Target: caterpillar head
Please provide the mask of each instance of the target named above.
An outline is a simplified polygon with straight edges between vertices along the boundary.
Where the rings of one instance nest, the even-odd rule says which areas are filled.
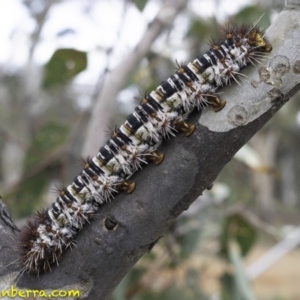
[[[253,27],[247,34],[248,41],[249,45],[253,46],[255,49],[261,52],[269,52],[272,50],[272,46],[271,45],[266,38],[264,30],[260,29],[256,27]]]

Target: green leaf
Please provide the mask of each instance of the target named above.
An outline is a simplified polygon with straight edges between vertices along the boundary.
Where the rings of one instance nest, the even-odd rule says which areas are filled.
[[[9,201],[8,205],[15,218],[18,217],[28,216],[37,206],[40,202],[41,196],[48,185],[49,180],[52,176],[54,171],[59,167],[59,159],[56,154],[59,147],[63,145],[67,138],[69,130],[64,124],[49,121],[38,129],[33,136],[31,145],[26,154],[24,165],[25,173],[24,178],[15,190],[13,194],[8,196]]]
[[[180,240],[181,250],[181,254],[182,258],[186,259],[189,258],[197,246],[198,244],[200,234],[200,230],[193,230],[189,232],[180,237],[179,242]]]
[[[219,279],[222,285],[221,295],[221,299],[224,300],[233,300],[233,296],[235,291],[234,283],[234,279],[232,275],[228,273],[224,273]]]
[[[228,243],[229,256],[232,267],[233,265],[234,275],[234,295],[237,295],[236,300],[242,299],[245,300],[255,300],[256,298],[253,293],[252,289],[250,285],[244,268],[242,259],[239,246],[236,241],[232,240]]]
[[[231,274],[225,273],[219,278],[222,284],[222,300],[256,300],[256,298],[253,291],[244,269],[243,260],[240,252],[240,248],[236,241],[232,240],[228,242],[228,254],[230,263],[234,271]]]
[[[228,250],[230,240],[233,240],[237,242],[241,250],[241,255],[244,256],[248,253],[252,246],[253,246],[256,239],[256,231],[252,225],[242,216],[238,214],[227,217],[229,218],[225,220],[220,240],[221,248],[221,254],[225,255],[228,259],[229,248]]]
[[[42,86],[48,88],[54,86],[58,84],[63,84],[67,82],[75,76],[87,68],[87,56],[86,52],[80,51],[73,49],[57,49],[54,53],[47,64],[45,65],[44,72],[44,76]]]
[[[32,140],[32,145],[28,150],[27,155],[25,161],[25,168],[27,169],[32,167],[40,163],[46,159],[49,154],[53,151],[59,146],[63,145],[66,141],[69,130],[63,123],[59,123],[54,121],[49,121],[41,126],[34,134]]]
[[[187,32],[186,37],[194,37],[198,39],[205,40],[206,37],[211,35],[213,25],[212,22],[201,20],[203,19],[197,19],[193,21],[188,31]]]
[[[138,9],[142,12],[144,9],[147,3],[147,0],[135,0],[133,1]]]
[[[255,5],[253,6],[248,6],[239,11],[234,17],[234,21],[239,25],[244,24],[252,24],[259,20],[258,25],[259,27],[266,28],[270,25],[270,12],[266,12],[266,10],[262,7]]]

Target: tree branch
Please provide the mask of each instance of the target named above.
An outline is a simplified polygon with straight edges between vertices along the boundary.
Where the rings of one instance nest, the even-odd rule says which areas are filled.
[[[18,288],[40,288],[63,289],[70,286],[79,288],[88,294],[88,299],[107,299],[123,277],[145,252],[149,251],[153,245],[164,233],[177,216],[187,209],[202,191],[211,185],[225,165],[242,146],[279,110],[286,101],[300,89],[300,31],[299,27],[300,13],[300,1],[288,1],[287,5],[267,31],[267,35],[273,47],[268,66],[250,67],[246,70],[249,81],[241,86],[235,85],[222,90],[222,98],[227,101],[226,108],[215,114],[209,109],[205,111],[199,121],[200,113],[192,113],[188,122],[198,123],[196,130],[189,139],[181,135],[163,143],[160,150],[165,153],[165,160],[158,166],[149,165],[142,171],[135,174],[132,178],[137,184],[136,190],[130,195],[120,194],[110,203],[104,205],[97,214],[97,218],[83,229],[77,239],[77,246],[65,253],[59,267],[53,267],[52,272],[37,276],[25,274],[18,282]],[[113,219],[117,224],[114,230],[106,230],[105,219]]]

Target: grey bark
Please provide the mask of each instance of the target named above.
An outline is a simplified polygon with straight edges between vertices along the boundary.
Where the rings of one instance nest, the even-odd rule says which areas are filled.
[[[145,252],[149,251],[155,242],[164,235],[165,231],[183,211],[189,208],[190,204],[208,187],[212,184],[224,166],[231,160],[233,156],[282,106],[286,101],[300,89],[300,11],[300,1],[287,1],[286,9],[282,11],[267,31],[267,35],[273,48],[266,66],[249,67],[246,71],[249,81],[241,86],[233,85],[222,90],[222,98],[228,102],[222,111],[215,113],[208,109],[200,117],[200,113],[193,113],[188,121],[198,125],[195,131],[189,139],[181,135],[164,142],[160,149],[165,155],[165,160],[158,166],[149,165],[142,171],[135,174],[132,178],[137,184],[136,190],[130,195],[120,194],[110,203],[103,205],[96,219],[84,228],[77,238],[77,246],[65,253],[59,267],[53,267],[52,272],[37,276],[25,274],[17,283],[18,288],[64,289],[67,287],[78,288],[86,295],[86,299],[107,299],[119,282]],[[113,219],[117,224],[115,230],[107,230],[104,225],[106,219]],[[3,248],[1,248],[0,257],[5,256]],[[5,274],[14,274],[8,268]],[[0,243],[6,243],[2,238]]]

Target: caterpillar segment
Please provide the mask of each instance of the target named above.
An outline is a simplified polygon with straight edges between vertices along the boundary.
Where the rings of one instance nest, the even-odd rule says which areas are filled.
[[[150,162],[158,165],[164,160],[164,154],[157,151],[163,140],[176,136],[177,131],[189,137],[195,130],[195,125],[186,122],[186,118],[195,108],[201,110],[207,106],[211,106],[217,113],[225,106],[226,102],[218,97],[217,91],[221,88],[234,82],[239,84],[244,75],[239,72],[248,65],[257,63],[264,53],[270,52],[272,48],[265,36],[264,31],[254,26],[227,26],[223,29],[221,42],[212,41],[208,51],[187,64],[177,63],[176,72],[163,82],[154,90],[144,95],[139,104],[120,127],[111,130],[110,136],[106,144],[100,148],[96,156],[81,161],[82,170],[68,187],[56,188],[58,193],[56,200],[48,210],[40,210],[20,233],[19,247],[23,272],[32,272],[36,273],[48,271],[53,264],[58,264],[65,250],[73,245],[76,236],[86,223],[89,223],[96,211],[104,204],[112,200],[115,194],[119,192],[132,193],[135,188],[135,183],[128,180],[131,175]]]

